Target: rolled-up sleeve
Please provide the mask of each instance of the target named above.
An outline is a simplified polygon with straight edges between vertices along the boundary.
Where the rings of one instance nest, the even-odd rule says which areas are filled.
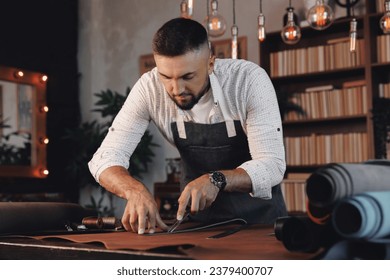
[[[147,106],[142,93],[142,88],[138,82],[130,92],[123,106],[115,118],[104,140],[89,162],[88,166],[91,173],[97,182],[99,181],[100,174],[106,169],[112,166],[122,166],[127,169],[129,166],[129,161],[132,154],[136,148],[149,124],[149,116]]]
[[[252,82],[248,88],[246,99],[246,128],[250,152],[253,159],[244,163],[239,166],[246,171],[250,177],[252,182],[252,196],[267,199],[272,199],[272,187],[278,184],[282,181],[286,168],[284,144],[283,143],[283,132],[279,108],[274,87],[266,72],[260,68],[250,74]]]

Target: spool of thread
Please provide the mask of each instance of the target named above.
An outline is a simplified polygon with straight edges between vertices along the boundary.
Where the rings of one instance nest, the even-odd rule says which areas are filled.
[[[99,229],[103,228],[103,222],[102,218],[98,217],[86,217],[82,219],[82,224],[88,229]]]
[[[119,219],[115,217],[104,217],[100,218],[102,219],[103,228],[106,229],[116,229],[121,227],[122,225],[120,219]]]

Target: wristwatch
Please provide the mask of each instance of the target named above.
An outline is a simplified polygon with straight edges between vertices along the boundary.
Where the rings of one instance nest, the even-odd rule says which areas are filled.
[[[216,186],[219,190],[219,191],[223,191],[226,185],[227,184],[225,175],[221,172],[217,171],[213,171],[209,173],[209,177],[212,184]]]

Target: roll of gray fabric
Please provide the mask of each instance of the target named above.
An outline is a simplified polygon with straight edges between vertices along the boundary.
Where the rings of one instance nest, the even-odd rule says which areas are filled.
[[[334,205],[335,202],[343,198],[368,191],[375,191],[390,190],[390,168],[389,161],[385,161],[381,160],[364,163],[359,163],[355,164],[349,163],[333,163],[317,170],[310,175],[306,182],[306,192],[309,202],[313,205],[319,207],[328,207]]]
[[[376,239],[390,236],[390,191],[379,191],[377,192],[367,192],[343,199],[334,207],[332,218],[332,222],[335,229],[340,235],[346,238],[367,239]]]
[[[0,234],[15,234],[40,232],[45,231],[66,230],[66,225],[73,223],[81,223],[83,217],[94,215],[97,215],[96,211],[85,208],[77,204],[69,203],[45,202],[0,202]]]
[[[342,240],[336,243],[323,252],[322,252],[312,259],[323,260],[390,260],[390,239],[376,239],[367,241],[363,240]]]

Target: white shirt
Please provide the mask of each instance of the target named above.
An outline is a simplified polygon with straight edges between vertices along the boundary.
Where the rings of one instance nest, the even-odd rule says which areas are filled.
[[[222,89],[224,101],[213,105],[208,119],[201,120],[211,123],[216,123],[224,121],[223,111],[228,114],[231,119],[240,121],[244,131],[248,137],[249,148],[252,159],[240,165],[250,176],[252,183],[252,196],[267,199],[272,198],[271,188],[281,182],[286,168],[281,119],[275,91],[267,73],[257,65],[249,61],[228,59],[216,59],[213,74]],[[142,76],[133,87],[122,108],[114,120],[105,139],[89,163],[89,169],[98,183],[102,171],[111,166],[122,166],[127,169],[129,165],[129,159],[151,121],[155,123],[164,137],[174,145],[171,123],[176,121],[177,111],[177,106],[170,98],[158,77],[157,69],[155,68]],[[190,112],[184,112],[184,121],[196,121],[196,104]],[[217,98],[213,97],[208,99],[215,103]],[[214,93],[213,87],[210,92]]]

